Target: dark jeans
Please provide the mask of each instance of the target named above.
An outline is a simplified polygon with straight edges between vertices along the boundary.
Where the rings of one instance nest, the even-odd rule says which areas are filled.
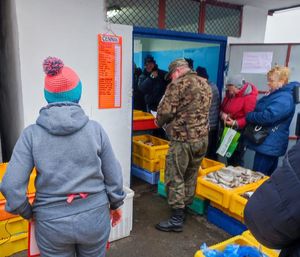
[[[219,133],[218,135],[219,131],[216,127],[215,129],[211,129],[209,132],[208,145],[206,156],[207,158],[215,160],[218,160],[218,156],[216,152],[218,147]]]
[[[280,157],[266,155],[256,152],[254,160],[253,170],[261,172],[268,176],[270,176],[277,167],[278,163],[278,158]]]

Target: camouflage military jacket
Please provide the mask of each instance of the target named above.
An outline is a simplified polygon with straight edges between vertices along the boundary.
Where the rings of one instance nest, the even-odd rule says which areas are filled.
[[[170,83],[167,87],[166,91],[158,107],[156,120],[159,127],[164,127],[170,140],[193,142],[198,141],[200,138],[208,135],[208,115],[212,96],[211,89],[206,80],[201,78],[194,72],[188,72]]]

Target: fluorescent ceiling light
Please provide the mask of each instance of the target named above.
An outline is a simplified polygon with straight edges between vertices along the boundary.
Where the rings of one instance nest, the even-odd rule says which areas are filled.
[[[114,5],[107,8],[107,17],[110,18],[111,18],[117,15],[121,10],[120,6],[116,5]]]

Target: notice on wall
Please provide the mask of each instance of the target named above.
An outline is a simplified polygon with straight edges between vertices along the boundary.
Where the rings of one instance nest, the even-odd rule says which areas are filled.
[[[243,55],[241,73],[260,74],[264,74],[268,72],[271,68],[273,55],[273,52],[244,52]]]
[[[101,109],[117,108],[121,108],[121,104],[122,80],[121,82],[122,74],[122,37],[120,36],[104,34],[99,34],[98,37],[98,108]]]

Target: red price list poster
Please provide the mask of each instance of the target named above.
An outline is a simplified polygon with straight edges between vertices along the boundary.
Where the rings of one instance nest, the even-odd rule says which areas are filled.
[[[121,107],[121,100],[122,85],[121,81],[122,75],[122,37],[120,36],[103,34],[99,34],[98,37],[98,109],[117,108]]]

